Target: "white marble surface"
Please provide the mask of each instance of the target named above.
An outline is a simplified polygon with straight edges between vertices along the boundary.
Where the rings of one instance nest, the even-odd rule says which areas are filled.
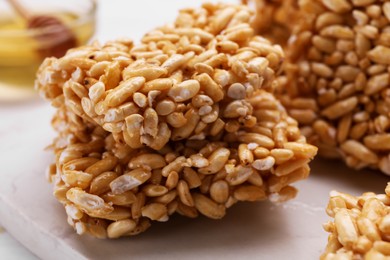
[[[0,104],[0,164],[2,165],[0,187],[0,222],[10,233],[0,232],[0,259],[37,259],[34,255],[9,236],[11,234],[36,255],[44,259],[121,259],[130,257],[134,259],[281,259],[317,259],[326,244],[327,234],[321,229],[321,224],[329,219],[324,212],[330,189],[336,189],[356,194],[366,191],[382,192],[389,178],[375,172],[364,171],[354,172],[337,163],[317,161],[313,165],[313,171],[309,180],[298,184],[300,191],[298,198],[282,206],[277,207],[269,203],[244,203],[231,208],[224,220],[216,221],[201,218],[193,220],[175,216],[170,222],[156,224],[147,232],[136,237],[114,241],[104,241],[75,235],[66,223],[64,211],[51,195],[51,188],[44,178],[44,170],[52,159],[51,155],[42,149],[51,142],[53,133],[49,125],[52,110],[45,102],[35,99],[30,102],[21,104]],[[169,0],[165,1],[153,0],[131,1],[117,0],[103,1],[99,1],[99,26],[97,38],[103,41],[121,36],[129,36],[137,40],[146,31],[156,26],[172,20],[176,12],[180,7],[197,5],[200,1],[194,0]]]
[[[2,259],[13,260],[17,260],[21,259],[26,260],[33,260],[38,259],[36,256],[32,255],[33,254],[29,251],[21,244],[17,241],[10,235],[9,235],[6,231],[0,233],[0,257],[2,257]]]

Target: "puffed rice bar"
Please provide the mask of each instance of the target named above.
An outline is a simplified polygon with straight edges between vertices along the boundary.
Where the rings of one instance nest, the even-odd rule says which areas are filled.
[[[333,191],[330,194],[330,200],[326,211],[334,220],[324,224],[324,229],[330,233],[328,240],[328,244],[325,251],[321,257],[321,260],[351,259],[364,259],[369,260],[388,259],[390,255],[390,183],[388,183],[384,194],[376,194],[371,192],[367,192],[357,197],[344,193]]]
[[[57,162],[49,167],[48,177],[54,184],[54,195],[65,207],[69,223],[79,234],[88,233],[101,238],[113,238],[137,234],[146,230],[153,221],[167,221],[174,212],[190,217],[200,214],[216,219],[222,218],[228,208],[238,201],[252,201],[268,199],[274,202],[282,202],[295,197],[297,190],[290,185],[307,177],[310,170],[308,164],[317,152],[317,148],[308,144],[300,132],[296,121],[288,116],[284,108],[271,93],[276,86],[274,78],[281,65],[284,55],[280,47],[259,36],[254,36],[249,24],[251,14],[246,6],[205,4],[199,9],[182,10],[174,24],[162,27],[144,36],[142,44],[134,46],[132,41],[124,39],[110,42],[102,46],[98,44],[72,50],[62,59],[47,59],[39,71],[36,86],[58,111],[51,124],[58,133],[53,145]]]
[[[289,44],[286,48],[286,56],[288,61],[285,67],[286,77],[279,77],[281,91],[285,94],[281,99],[282,103],[288,110],[289,114],[299,122],[303,133],[308,137],[308,142],[319,147],[319,154],[325,157],[340,158],[344,160],[348,166],[356,169],[369,168],[378,169],[386,174],[390,175],[390,132],[389,101],[390,81],[389,77],[390,53],[390,2],[378,0],[363,1],[359,0],[301,0],[299,4],[299,19],[294,25]]]

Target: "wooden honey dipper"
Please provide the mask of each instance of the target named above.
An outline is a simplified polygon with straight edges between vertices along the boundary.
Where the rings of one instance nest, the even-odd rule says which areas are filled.
[[[7,0],[17,13],[27,21],[27,28],[32,29],[43,29],[42,33],[32,36],[40,43],[39,46],[40,46],[37,50],[42,58],[54,56],[55,57],[62,57],[66,52],[69,49],[77,46],[77,40],[74,34],[62,21],[57,18],[53,16],[45,15],[32,15],[16,0]]]

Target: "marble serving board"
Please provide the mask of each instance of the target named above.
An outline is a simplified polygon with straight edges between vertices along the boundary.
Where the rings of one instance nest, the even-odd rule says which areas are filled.
[[[15,238],[34,254],[42,259],[166,259],[289,259],[293,256],[297,259],[318,259],[326,244],[327,235],[322,229],[322,224],[328,220],[324,210],[326,206],[329,192],[333,189],[359,194],[365,191],[382,192],[389,178],[376,172],[367,171],[353,172],[337,162],[317,160],[312,164],[312,173],[309,179],[298,184],[300,192],[296,199],[285,204],[277,206],[268,202],[248,203],[240,203],[228,210],[227,215],[224,219],[217,221],[204,218],[190,219],[179,216],[173,216],[168,223],[156,223],[146,232],[138,236],[116,240],[100,240],[89,237],[76,235],[67,223],[65,211],[52,195],[52,189],[45,179],[45,169],[53,160],[51,153],[43,150],[55,135],[48,124],[54,110],[40,101],[29,105],[13,107],[12,117],[4,107],[0,107],[0,166],[0,224]]]

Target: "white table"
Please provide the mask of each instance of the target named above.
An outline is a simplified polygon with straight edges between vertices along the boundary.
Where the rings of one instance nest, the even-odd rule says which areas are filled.
[[[96,241],[85,238],[78,238],[66,227],[64,236],[69,246],[76,245],[76,250],[87,256],[93,256],[94,246],[98,252],[106,249],[112,253],[117,249],[122,251],[131,246],[139,246],[128,250],[138,259],[187,259],[191,258],[214,259],[220,258],[234,259],[235,254],[248,253],[241,258],[260,259],[290,259],[294,257],[298,259],[314,259],[319,256],[325,246],[327,234],[321,229],[321,224],[329,219],[324,212],[330,190],[335,189],[357,194],[367,191],[382,192],[389,178],[380,174],[368,171],[355,172],[333,162],[328,163],[316,162],[312,175],[308,180],[297,185],[301,191],[297,199],[279,207],[275,207],[269,203],[241,204],[228,211],[227,217],[219,222],[202,219],[193,221],[177,218],[175,223],[160,224],[145,234],[133,239],[112,242]],[[201,1],[193,0],[149,0],[135,1],[113,0],[100,0],[99,4],[98,27],[96,38],[103,41],[123,36],[139,39],[144,32],[172,20],[179,8],[199,5]],[[50,142],[52,133],[48,127],[52,110],[47,103],[37,98],[23,104],[0,104],[0,159],[8,154],[7,146],[2,148],[2,144],[17,144],[22,142],[33,154],[35,150],[42,157],[41,149]],[[37,259],[34,255],[13,239],[8,233],[0,231],[0,259]],[[5,163],[14,169],[21,169],[26,166],[15,156]],[[50,202],[56,210],[56,216],[64,217],[61,207],[50,197]],[[39,179],[45,194],[50,194],[50,186]],[[66,226],[64,219],[59,219],[60,226]],[[126,255],[115,254],[116,260]],[[162,241],[157,240],[156,236],[161,237]],[[36,178],[45,178],[43,174]],[[40,132],[39,124],[43,125]],[[30,158],[29,163],[35,161]],[[226,2],[239,2],[234,0]],[[0,171],[0,176],[4,173]]]

